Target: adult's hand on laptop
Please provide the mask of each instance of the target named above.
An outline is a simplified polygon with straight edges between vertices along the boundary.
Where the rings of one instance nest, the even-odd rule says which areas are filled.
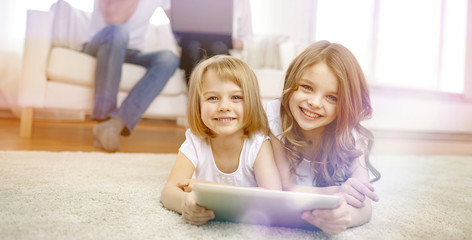
[[[188,193],[187,192],[184,200],[182,204],[182,216],[186,222],[187,223],[194,225],[202,225],[204,224],[215,217],[214,212],[203,207],[198,205],[196,202],[196,197],[193,191]]]
[[[233,38],[232,41],[233,45],[233,49],[239,50],[243,50],[244,46],[244,44],[242,40],[241,39]]]
[[[374,201],[378,202],[379,198],[378,195],[374,193],[374,189],[372,185],[368,182],[363,182],[356,178],[349,178],[341,185],[338,191],[343,197],[349,205],[358,208],[364,206],[364,202],[367,197]]]

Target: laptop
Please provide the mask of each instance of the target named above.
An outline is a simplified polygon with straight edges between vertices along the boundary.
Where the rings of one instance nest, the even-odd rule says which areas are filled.
[[[171,8],[170,12],[171,16],[171,26],[174,33],[178,39],[188,38],[197,39],[222,40],[232,49],[232,43],[231,39],[233,27],[233,0],[171,0]]]
[[[197,202],[201,206],[214,211],[215,215],[214,221],[224,221],[272,226],[283,227],[300,228],[310,230],[316,230],[318,229],[301,218],[301,213],[306,210],[321,209],[329,209],[336,208],[340,200],[338,196],[307,193],[292,192],[269,190],[258,188],[249,188],[224,185],[200,183],[196,183],[193,187],[196,196]]]

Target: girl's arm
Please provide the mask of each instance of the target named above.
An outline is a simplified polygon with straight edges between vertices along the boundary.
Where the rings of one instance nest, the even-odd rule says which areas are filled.
[[[339,193],[343,195],[349,205],[352,218],[351,226],[356,226],[361,225],[369,221],[371,217],[372,213],[371,200],[377,201],[379,200],[378,196],[374,193],[374,189],[369,180],[369,174],[368,169],[366,165],[364,155],[362,155],[353,161],[350,167],[351,173],[351,177],[340,187]]]
[[[295,185],[296,180],[294,176],[291,176],[290,171],[289,165],[285,151],[285,149],[282,144],[280,140],[271,132],[269,134],[271,146],[272,147],[273,155],[277,169],[279,173],[283,190],[286,190],[290,191],[294,188],[296,184]]]
[[[275,190],[282,190],[281,182],[278,170],[276,165],[274,161],[274,154],[271,145],[269,141],[264,141],[254,163],[254,170],[256,179],[258,186],[263,188]]]
[[[368,196],[370,199],[375,200],[379,198],[373,192],[373,188],[370,184],[367,169],[365,166],[365,160],[361,157],[355,160],[351,167],[352,177],[341,186],[317,187],[297,185],[295,175],[290,173],[290,167],[285,147],[284,147],[282,142],[271,133],[269,135],[274,154],[274,158],[281,177],[283,190],[289,191],[306,192],[321,194],[334,194],[340,192],[344,194],[348,194],[351,193],[358,198],[350,198],[346,199],[349,204],[359,208],[362,203],[364,196]],[[348,191],[348,187],[356,189],[360,193],[355,195],[353,191]]]
[[[347,205],[346,209],[350,212],[351,219],[347,225],[348,227],[361,225],[369,221],[371,216],[371,204],[369,199],[365,199],[365,196],[375,200],[379,198],[373,193],[373,188],[369,189],[369,187],[364,188],[361,186],[370,186],[367,168],[365,166],[365,161],[363,157],[358,158],[351,166],[352,176],[346,183],[341,186],[320,187],[304,186],[297,185],[295,175],[290,173],[290,168],[286,151],[280,140],[270,133],[271,143],[273,149],[275,161],[281,177],[283,189],[287,191],[305,192],[323,194],[340,194],[345,200],[342,208],[345,209],[344,205]],[[355,201],[347,196],[356,194],[361,195],[357,197],[363,201],[358,200],[356,201],[362,202],[356,208],[349,203]],[[320,215],[335,216],[329,211],[334,211],[336,210],[314,210],[313,212]],[[338,207],[336,212],[341,212]],[[318,212],[326,212],[322,214]]]
[[[196,204],[195,193],[186,191],[179,186],[184,181],[191,178],[195,169],[194,165],[191,162],[183,153],[179,152],[175,164],[168,177],[167,182],[162,191],[161,196],[161,201],[164,206],[169,209],[181,213],[186,222],[191,224],[198,225],[204,224],[208,221],[214,218],[214,214],[212,210],[208,210]]]
[[[346,227],[352,227],[361,225],[367,223],[370,219],[372,214],[371,199],[378,202],[378,197],[374,192],[374,188],[370,185],[368,171],[366,167],[364,157],[362,156],[355,160],[351,165],[352,176],[338,188],[338,194],[342,197],[341,204],[338,208],[331,210],[327,210],[317,209],[313,210],[311,215],[308,214],[304,216],[306,220],[319,227],[324,231],[332,234],[337,233]],[[349,212],[349,217],[343,214],[343,208]]]
[[[374,201],[378,201],[378,196],[374,192],[375,189],[373,187],[370,183],[369,171],[366,163],[365,154],[367,152],[367,146],[368,142],[361,139],[356,140],[356,148],[363,150],[364,154],[353,160],[349,167],[351,174],[350,178],[345,181],[340,187],[339,191],[345,198],[347,203],[352,206],[359,208],[363,207],[366,204],[370,205],[370,201],[365,201],[366,197]]]
[[[181,188],[177,185],[183,180],[192,178],[193,173],[195,168],[189,159],[183,154],[179,152],[173,167],[169,175],[166,183],[162,191],[161,197],[161,201],[165,207],[171,210],[181,213],[182,211],[183,200],[184,200],[187,193]]]

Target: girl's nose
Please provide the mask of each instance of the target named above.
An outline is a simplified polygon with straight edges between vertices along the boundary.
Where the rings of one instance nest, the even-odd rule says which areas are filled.
[[[308,99],[308,102],[309,106],[316,108],[317,108],[321,107],[322,97],[322,96],[315,95]]]
[[[229,104],[228,102],[223,100],[223,101],[220,102],[218,107],[218,111],[221,112],[227,112],[231,110],[229,109],[231,109]]]

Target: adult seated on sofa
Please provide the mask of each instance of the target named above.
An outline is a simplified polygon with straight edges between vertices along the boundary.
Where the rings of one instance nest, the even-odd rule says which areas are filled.
[[[249,0],[233,0],[233,27],[232,36],[228,36],[228,38],[219,36],[217,37],[211,34],[190,34],[180,35],[180,43],[182,50],[180,67],[185,71],[186,80],[188,85],[188,83],[191,73],[197,64],[203,59],[222,54],[226,55],[230,55],[229,49],[234,49],[239,51],[243,50],[245,41],[250,41],[253,35],[252,20],[252,15]],[[212,9],[212,11],[219,11],[216,9]]]
[[[95,83],[94,106],[91,118],[101,121],[92,129],[95,137],[94,146],[110,151],[117,151],[119,147],[119,140],[120,134],[125,136],[129,135],[153,100],[162,90],[179,65],[179,59],[172,51],[164,50],[148,53],[141,53],[144,46],[145,36],[150,18],[158,6],[167,11],[170,7],[169,0],[95,0],[94,7],[91,18],[90,32],[92,37],[84,46],[83,52],[91,55],[97,58],[97,66],[95,76]],[[133,88],[118,109],[117,107],[117,97],[120,83],[122,66],[124,62],[141,65],[147,69],[146,73]]]

